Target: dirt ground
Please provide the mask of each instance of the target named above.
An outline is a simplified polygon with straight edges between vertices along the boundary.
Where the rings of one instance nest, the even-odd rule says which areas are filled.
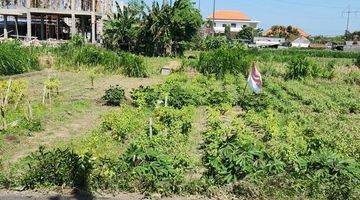
[[[166,78],[163,76],[156,76],[148,78],[131,78],[118,75],[102,75],[95,79],[94,89],[91,87],[90,80],[84,73],[66,72],[60,72],[48,69],[42,71],[10,77],[7,78],[27,80],[29,83],[29,90],[32,102],[37,103],[41,101],[42,92],[44,81],[50,76],[57,76],[61,82],[60,94],[58,102],[69,103],[79,100],[85,100],[90,102],[90,106],[85,110],[81,112],[73,112],[65,110],[59,111],[58,115],[64,120],[54,120],[48,119],[43,123],[44,130],[40,132],[32,134],[31,136],[21,136],[16,142],[6,141],[6,148],[1,152],[5,161],[14,162],[23,157],[29,155],[30,152],[37,150],[39,146],[51,146],[60,141],[65,142],[88,133],[99,124],[99,119],[104,112],[114,108],[106,106],[100,100],[106,89],[111,85],[118,85],[124,88],[126,93],[126,98],[129,99],[131,90],[142,85],[146,86],[156,84],[161,82]]]
[[[200,196],[196,196],[182,197],[177,196],[167,197],[160,197],[160,195],[153,195],[149,197],[140,194],[132,193],[128,193],[106,194],[94,194],[82,193],[78,194],[64,193],[51,192],[47,193],[41,193],[34,191],[14,191],[0,190],[0,199],[3,200],[93,200],[91,199],[98,200],[145,200],[149,199],[168,200],[209,200],[208,198]]]

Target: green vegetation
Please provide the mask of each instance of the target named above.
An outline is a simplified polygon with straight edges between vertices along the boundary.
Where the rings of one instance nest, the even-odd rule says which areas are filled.
[[[59,186],[64,185],[80,189],[87,189],[89,176],[91,172],[91,166],[90,155],[86,154],[85,156],[81,157],[75,153],[71,150],[67,149],[63,150],[58,149],[52,152],[45,152],[42,146],[38,151],[34,153],[29,156],[29,169],[21,181],[21,184],[27,189],[33,189],[37,186],[42,185],[55,185]]]
[[[360,54],[355,60],[355,65],[360,68]]]
[[[0,74],[1,76],[6,75],[10,75],[19,74],[32,71],[40,70],[41,68],[38,61],[36,52],[33,48],[27,47],[22,47],[20,42],[2,42],[4,43],[0,43]]]
[[[122,60],[123,70],[123,74],[130,77],[146,77],[148,73],[144,63],[145,62],[143,58],[138,56],[127,53],[121,53],[120,56],[121,62]]]
[[[327,198],[356,199],[360,191],[359,143],[357,139],[359,130],[357,123],[360,112],[359,101],[359,88],[340,80],[319,79],[311,75],[307,76],[300,70],[300,79],[287,79],[287,73],[274,76],[268,74],[264,79],[264,91],[258,95],[253,95],[249,90],[243,91],[245,81],[243,76],[236,77],[229,74],[218,80],[213,77],[198,75],[192,78],[185,74],[173,74],[164,83],[149,87],[141,87],[132,91],[132,104],[137,107],[122,104],[120,108],[106,112],[102,117],[100,126],[84,140],[79,141],[81,145],[73,150],[65,149],[45,150],[41,149],[23,161],[29,165],[18,169],[22,171],[14,180],[20,179],[18,183],[10,181],[13,185],[19,184],[28,188],[43,186],[66,186],[89,190],[116,190],[132,192],[137,191],[145,194],[158,193],[163,195],[178,194],[213,194],[212,188],[224,189],[224,184],[232,188],[228,192],[238,197],[287,198],[302,197],[320,199]],[[206,124],[205,131],[199,132],[195,127],[195,114],[199,106],[206,106]],[[191,138],[200,133],[203,139],[195,143],[200,147],[201,154],[193,152]],[[2,177],[3,183],[7,180],[6,172]],[[306,65],[302,62],[298,65]],[[305,66],[304,70],[310,70]]]
[[[291,26],[290,26],[275,25],[271,27],[269,32],[266,33],[266,36],[272,37],[285,38],[291,41],[299,37],[301,34],[299,29],[295,27]]]
[[[0,188],[50,189],[69,188],[89,192],[134,192],[150,196],[155,193],[165,196],[176,195],[197,195],[223,199],[227,197],[245,199],[360,199],[360,68],[353,65],[358,65],[359,53],[322,50],[288,49],[273,50],[247,48],[227,36],[219,36],[196,40],[201,20],[199,13],[188,0],[177,0],[174,5],[161,7],[156,2],[146,13],[140,1],[131,1],[128,7],[116,14],[106,23],[105,40],[107,49],[88,44],[79,36],[58,47],[28,48],[15,43],[4,43],[1,65],[5,75],[37,70],[39,56],[54,57],[54,68],[20,76],[5,77],[0,83]],[[262,75],[263,87],[260,94],[254,94],[246,82],[252,63],[257,66]],[[294,27],[274,27],[272,32],[290,38],[300,34]],[[146,57],[129,53],[170,56],[181,55],[187,45],[202,50],[187,52],[184,57]],[[170,76],[160,76],[160,68],[166,65],[176,68]],[[246,39],[253,37],[258,30],[244,29],[239,38]],[[18,60],[14,59],[15,54],[22,56]]]
[[[206,50],[210,50],[219,48],[229,43],[227,38],[223,36],[219,36],[211,37],[213,36],[208,36],[204,41],[204,45]]]
[[[242,74],[245,76],[247,75],[250,68],[251,62],[251,58],[245,50],[244,48],[233,47],[223,46],[223,47],[210,51],[201,53],[199,58],[199,62],[197,68],[200,72],[206,75],[216,75],[217,78],[221,78],[227,74]]]
[[[102,98],[106,103],[108,105],[115,106],[119,106],[125,99],[125,90],[117,85],[116,86],[112,86],[108,89],[106,90],[104,95]]]
[[[123,74],[130,77],[147,77],[147,72],[144,59],[142,57],[123,52],[116,53],[112,51],[87,44],[80,42],[82,40],[77,38],[81,36],[79,36],[74,38],[69,42],[64,44],[57,48],[53,50],[57,56],[58,61],[58,68],[65,70],[79,70],[84,69],[88,71],[96,69],[96,71],[100,71],[104,73],[119,74]]]
[[[313,62],[309,60],[305,57],[300,57],[302,56],[298,57],[294,57],[290,60],[288,65],[287,66],[286,78],[291,79],[298,79],[305,78],[310,76],[315,77],[317,77],[319,73],[319,69],[317,65]]]
[[[257,29],[249,26],[244,26],[241,31],[238,32],[236,36],[237,39],[247,40],[251,41],[256,37],[262,36],[262,31],[261,29]]]
[[[193,3],[189,0],[177,0],[170,7],[169,5],[160,7],[159,3],[155,2],[146,10],[144,10],[145,7],[140,4],[132,3],[127,7],[123,9],[117,6],[118,10],[106,23],[104,33],[105,46],[113,50],[118,49],[153,56],[161,55],[165,56],[182,55],[184,50],[183,44],[192,40],[199,30],[201,26],[201,16],[198,10],[194,8]]]

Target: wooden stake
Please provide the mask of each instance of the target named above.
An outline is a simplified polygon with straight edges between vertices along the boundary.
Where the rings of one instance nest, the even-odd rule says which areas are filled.
[[[3,100],[4,105],[7,105],[8,103],[8,98],[10,93],[12,82],[11,78],[8,82],[8,86],[6,91],[4,101]]]
[[[0,109],[0,114],[2,119],[2,123],[3,125],[2,130],[6,130],[7,129],[6,112],[6,108],[8,104],[8,98],[10,94],[12,82],[11,78],[8,82],[8,86],[6,91],[5,94],[5,95],[1,102]]]
[[[247,87],[248,83],[247,80],[243,91],[243,95],[242,95],[244,98],[245,94]]]
[[[150,139],[152,137],[153,133],[153,129],[152,128],[153,122],[151,116],[149,119],[149,133]]]
[[[168,96],[166,94],[165,99],[165,107],[169,106],[168,105]]]
[[[47,92],[46,93],[47,88],[46,90],[46,85],[44,85],[43,92],[42,104],[46,104],[45,103]]]
[[[28,118],[29,121],[33,119],[32,108],[29,100],[27,100],[28,115],[28,117],[29,119]]]
[[[20,102],[23,95],[23,93],[21,92],[18,98],[15,103],[15,107],[14,105],[15,111],[17,109],[19,102]]]

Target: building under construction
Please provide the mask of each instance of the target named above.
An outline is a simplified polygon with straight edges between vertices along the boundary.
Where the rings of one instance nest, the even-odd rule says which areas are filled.
[[[93,43],[99,42],[103,27],[102,22],[112,10],[113,0],[0,0],[0,37],[7,38],[12,37],[30,41],[35,39],[42,40],[54,39],[59,40],[68,40],[72,35],[81,34]]]

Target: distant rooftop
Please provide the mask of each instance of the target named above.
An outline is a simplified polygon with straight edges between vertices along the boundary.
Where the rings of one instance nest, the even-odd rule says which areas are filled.
[[[299,31],[300,37],[303,37],[307,38],[311,36],[311,35],[307,33],[302,29],[298,27],[295,26],[291,26],[296,29],[297,29],[298,33]],[[263,33],[263,35],[270,36],[273,34],[271,28],[268,29],[268,30]]]
[[[223,10],[221,11],[216,11],[214,15],[214,19],[217,20],[234,20],[249,21],[251,20],[247,15],[239,11],[233,11]],[[213,18],[213,13],[206,18],[212,20]]]

